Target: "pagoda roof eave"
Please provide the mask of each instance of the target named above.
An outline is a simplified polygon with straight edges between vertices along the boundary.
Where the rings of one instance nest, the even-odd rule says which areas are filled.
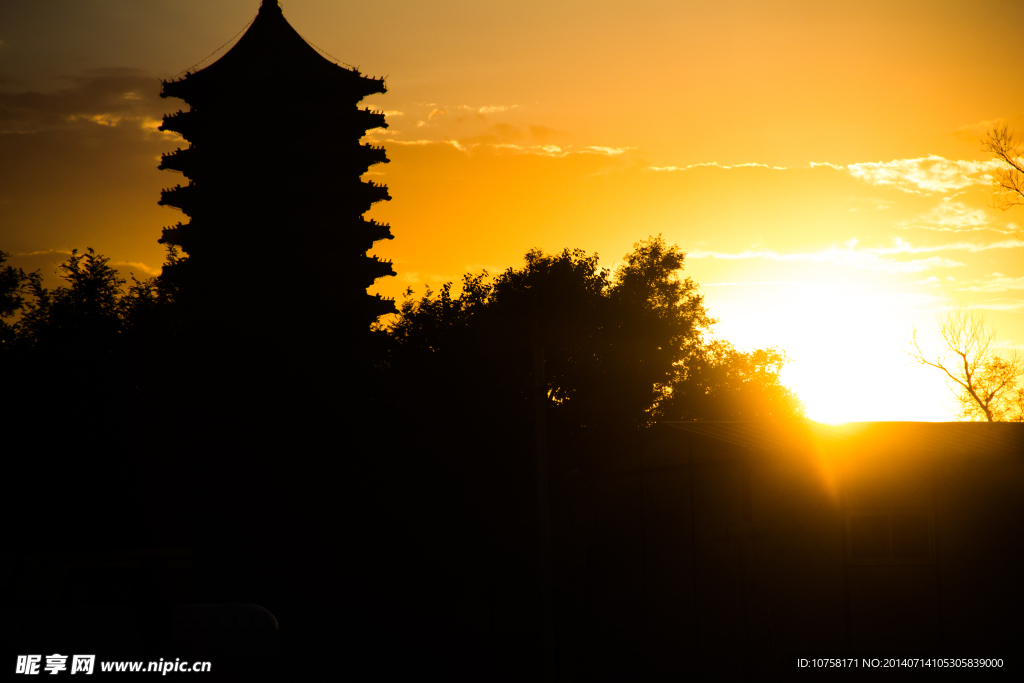
[[[384,80],[363,76],[357,69],[344,67],[327,59],[300,36],[284,17],[280,7],[275,3],[264,2],[252,24],[230,50],[214,63],[202,69],[187,73],[181,78],[163,82],[162,97],[179,97],[184,99],[201,91],[275,82],[344,89],[358,94],[362,97],[386,92]]]

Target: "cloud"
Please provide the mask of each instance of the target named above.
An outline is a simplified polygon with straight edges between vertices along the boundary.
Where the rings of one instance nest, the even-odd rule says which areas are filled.
[[[11,265],[22,268],[28,272],[37,271],[42,275],[44,288],[52,289],[69,285],[58,267],[66,262],[73,252],[69,249],[44,249],[39,250],[16,252],[11,254]],[[143,262],[123,260],[110,260],[109,265],[117,270],[119,276],[127,281],[126,286],[131,285],[131,274],[137,276],[141,279],[159,275],[162,271],[162,266],[152,267]],[[78,249],[79,256],[83,253],[85,249]]]
[[[998,299],[996,300],[972,304],[973,308],[1002,311],[1017,311],[1024,310],[1024,300],[1010,299]],[[1002,345],[1013,347],[1013,342],[1002,342]]]
[[[926,157],[895,160],[888,162],[868,162],[851,164],[846,167],[847,172],[855,178],[877,186],[890,187],[910,193],[948,193],[974,185],[982,185],[991,184],[993,177],[990,173],[999,168],[1000,164],[997,160],[976,161],[950,160],[934,155]]]
[[[490,105],[481,107],[477,111],[481,114],[487,114],[503,112],[519,107],[519,105],[513,105],[509,106],[505,105]]]
[[[730,165],[722,165],[715,162],[704,162],[687,165],[683,167],[671,166],[656,167],[654,166],[648,167],[648,170],[663,172],[667,172],[684,171],[696,168],[709,167],[728,169],[754,167],[768,168],[778,170],[786,170],[786,167],[772,166],[760,163],[752,162]]]
[[[704,283],[701,283],[701,288],[709,287],[732,286],[766,286],[785,285],[790,286],[795,285],[799,286],[808,284],[806,282],[794,281],[755,281],[747,282],[740,281],[736,282]]]
[[[968,232],[988,230],[1006,234],[1013,232],[990,226],[988,215],[983,209],[969,207],[960,201],[953,201],[953,197],[945,197],[941,203],[928,212],[917,217],[911,221],[899,221],[893,225],[900,229],[921,229],[944,232]]]
[[[625,151],[636,148],[632,147],[622,147],[622,148],[598,146],[588,146],[585,150],[595,153],[610,156],[622,155]]]
[[[498,153],[526,154],[556,158],[564,158],[571,155],[589,155],[613,157],[618,156],[633,148],[591,147],[575,150],[550,144],[546,145],[533,145],[499,141],[503,139],[519,140],[522,136],[522,131],[511,126],[495,130],[488,134],[471,138],[435,140],[426,139],[408,140],[390,138],[374,140],[376,144],[405,146],[449,146],[467,154],[473,153],[479,150],[488,150]]]
[[[50,255],[71,256],[71,250],[35,250],[37,251],[25,252],[16,252],[12,256],[23,257],[46,256]]]
[[[957,291],[984,292],[998,292],[1016,290],[1024,290],[1024,277],[1011,277],[999,276],[990,278],[983,280],[974,280],[976,284],[972,284],[965,286],[957,287]]]
[[[1006,125],[1012,130],[1019,130],[1024,124],[1024,112],[1009,116],[980,121],[964,125],[956,129],[952,134],[955,137],[971,144],[978,145],[992,128],[1001,125]]]
[[[695,252],[687,255],[691,258],[711,258],[731,260],[756,258],[781,262],[800,262],[842,265],[892,274],[899,273],[912,273],[939,268],[957,267],[967,265],[953,260],[937,257],[907,261],[899,261],[883,258],[877,255],[864,252],[848,251],[833,249],[810,253],[800,253],[780,254],[773,251],[760,250],[743,252],[734,254],[715,252]]]
[[[862,251],[879,254],[896,254],[905,253],[909,254],[926,253],[941,251],[966,251],[972,253],[998,249],[1024,248],[1024,243],[1016,240],[1007,240],[984,244],[961,242],[940,245],[916,247],[899,238],[894,238],[894,246],[888,247],[869,248]]]
[[[0,133],[29,133],[50,130],[68,130],[90,125],[116,126],[129,125],[154,132],[168,107],[159,97],[160,85],[158,80],[137,69],[94,69],[77,76],[65,78],[72,86],[52,93],[42,93],[30,91],[0,93]]]
[[[917,247],[897,238],[893,246],[856,249],[856,242],[851,240],[846,249],[835,247],[807,253],[780,253],[770,250],[755,249],[736,253],[701,251],[690,253],[689,258],[712,258],[726,260],[760,259],[779,262],[801,262],[819,264],[831,264],[871,270],[890,274],[901,273],[913,273],[940,268],[950,268],[966,265],[951,259],[938,256],[902,261],[891,257],[901,255],[912,255],[948,251],[978,252],[992,249],[1019,248],[1024,245],[1017,241],[1010,240],[988,244],[960,243],[921,247]]]
[[[962,140],[969,142],[978,143],[985,135],[992,128],[999,124],[1006,123],[1005,119],[998,119],[985,120],[965,125],[958,128],[953,132],[954,136]]]
[[[388,138],[382,141],[385,144],[390,144],[414,146],[419,146],[441,144],[443,143],[433,140],[422,139],[412,140],[401,140]]]
[[[162,271],[162,266],[154,268],[147,265],[145,263],[133,261],[116,261],[109,264],[119,270],[124,269],[131,269],[133,268],[138,271],[141,271],[147,275],[152,276],[160,275]]]
[[[155,268],[135,266],[159,261],[150,254],[158,248],[150,245],[138,251],[121,253],[109,246],[146,242],[155,245],[160,225],[174,219],[158,206],[159,188],[174,184],[173,176],[157,170],[159,156],[183,144],[179,135],[157,131],[164,114],[184,104],[160,100],[160,80],[136,69],[101,69],[63,78],[57,91],[44,93],[28,90],[0,92],[0,232],[9,249],[22,252],[66,246],[97,246],[115,262],[121,259],[137,273],[153,274]],[[55,255],[25,257],[31,259],[59,258]],[[138,236],[145,233],[152,234],[151,241]],[[43,263],[45,272],[54,269]]]
[[[428,120],[434,120],[446,114],[446,110],[435,108],[430,112],[428,116]]]

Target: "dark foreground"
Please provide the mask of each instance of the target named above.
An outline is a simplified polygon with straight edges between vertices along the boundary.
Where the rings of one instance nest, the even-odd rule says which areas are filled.
[[[548,511],[537,505],[535,459],[477,458],[481,451],[537,447],[466,428],[439,438],[419,422],[357,439],[374,418],[359,410],[346,414],[304,411],[304,418],[281,422],[258,412],[224,430],[198,422],[154,439],[153,425],[129,424],[122,439],[99,438],[79,422],[74,432],[52,427],[62,446],[25,454],[8,483],[7,545],[3,554],[5,667],[14,672],[18,655],[96,654],[98,660],[211,661],[211,673],[169,674],[215,680],[434,677],[456,680],[798,680],[934,678],[952,673],[973,679],[1018,674],[1024,506],[1024,425],[880,423],[833,428],[725,423],[661,425],[633,443],[594,444],[598,467],[550,473]]]

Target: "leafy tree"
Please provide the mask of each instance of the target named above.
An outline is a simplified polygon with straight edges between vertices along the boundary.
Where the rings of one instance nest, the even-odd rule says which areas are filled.
[[[21,311],[25,304],[26,289],[30,288],[40,277],[38,272],[26,274],[23,269],[3,265],[11,255],[0,250],[0,353],[7,351],[17,336],[16,327],[4,319],[14,316]]]
[[[679,277],[686,257],[676,246],[667,246],[660,236],[636,244],[614,275],[598,266],[597,256],[568,250],[554,256],[531,250],[522,269],[510,268],[489,283],[484,275],[464,277],[462,294],[453,297],[450,282],[435,297],[429,292],[420,299],[407,298],[389,332],[394,345],[391,364],[412,375],[432,374],[415,380],[419,386],[457,386],[467,401],[526,400],[535,395],[539,382],[532,355],[543,350],[543,390],[552,420],[570,431],[589,428],[601,431],[637,429],[659,419],[749,419],[803,415],[797,398],[779,382],[778,373],[787,358],[775,348],[741,354],[726,343],[704,338],[715,322],[709,315],[692,279]]]
[[[109,259],[96,254],[91,248],[81,255],[74,249],[67,262],[60,265],[61,277],[69,284],[51,291],[43,287],[40,278],[29,283],[29,292],[32,298],[25,305],[22,317],[18,324],[18,335],[23,342],[40,352],[52,354],[63,360],[77,357],[95,363],[102,358],[109,359],[118,349],[118,336],[124,327],[124,315],[122,303],[124,281],[109,264]]]
[[[804,409],[801,401],[792,390],[782,384],[779,375],[788,359],[784,351],[775,348],[759,349],[747,353],[738,351],[727,341],[716,340],[701,347],[686,360],[681,377],[673,384],[671,396],[663,411],[665,415],[687,420],[740,421],[800,417],[804,417]]]
[[[166,371],[169,346],[178,338],[182,320],[176,305],[176,287],[163,277],[141,281],[133,276],[129,287],[105,257],[88,248],[84,254],[74,250],[59,270],[64,283],[52,290],[44,287],[39,272],[27,274],[9,267],[0,270],[0,296],[5,314],[20,313],[13,325],[5,322],[0,330],[3,337],[2,349],[9,382],[20,387],[24,405],[77,396],[82,401],[69,403],[69,410],[81,420],[97,419],[104,409],[103,400],[127,400],[130,407],[138,403],[140,398],[167,391],[159,386]],[[173,249],[168,257],[171,264],[177,259]],[[107,404],[105,416],[112,417],[114,413]]]

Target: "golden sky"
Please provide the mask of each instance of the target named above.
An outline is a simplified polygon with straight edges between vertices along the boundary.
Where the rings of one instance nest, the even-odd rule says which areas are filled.
[[[1024,244],[1009,234],[1024,221],[1024,210],[1001,212],[989,206],[991,165],[978,140],[993,122],[1004,121],[1024,134],[1024,91],[1015,28],[1024,25],[1024,2],[568,2],[476,2],[283,0],[284,16],[311,44],[373,76],[387,76],[388,93],[365,102],[388,113],[389,129],[371,132],[392,159],[366,177],[387,183],[393,199],[368,215],[391,223],[395,238],[375,252],[394,261],[398,277],[381,281],[379,291],[396,297],[409,285],[419,293],[471,270],[517,267],[528,249],[584,248],[612,268],[636,242],[658,232],[688,253],[685,273],[699,283],[720,334],[742,348],[779,345],[794,359],[783,377],[804,399],[811,417],[824,420],[941,420],[953,417],[954,400],[935,371],[915,366],[901,350],[914,323],[930,338],[936,314],[961,303],[984,309],[1004,344],[1024,347]],[[160,190],[181,180],[156,168],[159,156],[183,143],[154,129],[181,102],[159,99],[159,78],[172,78],[224,45],[255,15],[259,0],[5,0],[0,5],[0,248],[15,253],[15,264],[52,274],[69,249],[93,246],[126,272],[156,274],[163,259],[159,229],[181,219],[175,210],[156,206]],[[249,260],[255,245],[239,245],[239,258]]]

